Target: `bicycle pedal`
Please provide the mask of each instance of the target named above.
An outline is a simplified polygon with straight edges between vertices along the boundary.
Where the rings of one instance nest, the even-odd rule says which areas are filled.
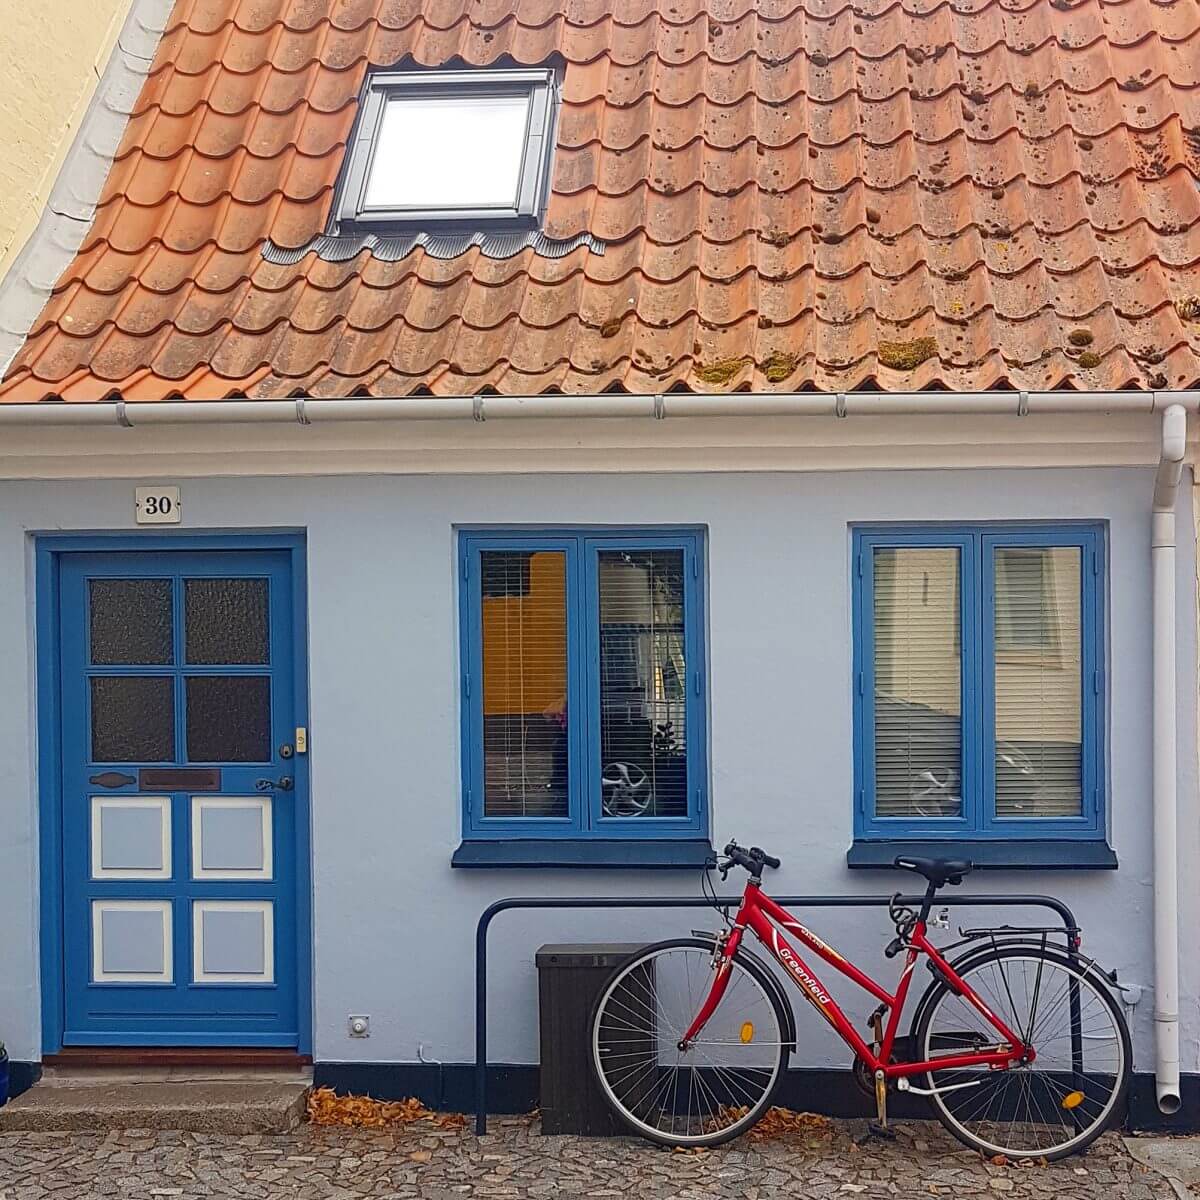
[[[896,1138],[896,1133],[894,1129],[889,1126],[883,1125],[876,1121],[869,1121],[867,1127],[870,1134],[874,1137],[893,1142]]]

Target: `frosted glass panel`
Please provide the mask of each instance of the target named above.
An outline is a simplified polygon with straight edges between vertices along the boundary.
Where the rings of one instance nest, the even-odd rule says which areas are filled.
[[[874,632],[875,812],[879,817],[959,817],[962,813],[961,646],[958,548],[882,547],[874,550]]]
[[[185,631],[186,661],[190,664],[266,664],[269,659],[268,580],[253,578],[199,578],[185,580]]]
[[[168,676],[113,676],[91,678],[91,699],[92,759],[97,762],[162,762],[174,759],[174,729],[173,680]]]
[[[91,660],[96,665],[136,665],[167,664],[172,661],[172,585],[169,579],[93,579],[89,581],[89,616]]]
[[[386,99],[365,196],[367,208],[434,208],[515,206],[526,141],[529,95],[488,97],[470,96],[415,97],[396,96]]]
[[[270,735],[270,679],[265,676],[207,676],[186,677],[186,727],[187,757],[190,762],[262,762],[271,758]]]

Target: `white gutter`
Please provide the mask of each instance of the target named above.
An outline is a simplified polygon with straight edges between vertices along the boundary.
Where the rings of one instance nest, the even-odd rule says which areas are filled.
[[[1001,391],[973,393],[831,393],[825,392],[628,395],[622,394],[434,397],[193,401],[0,404],[0,425],[118,425],[132,428],[151,425],[213,423],[296,423],[307,425],[330,421],[358,421],[625,418],[792,416],[924,415],[976,414],[1013,415],[1092,413],[1153,413],[1169,405],[1200,411],[1200,392],[1029,392]]]
[[[1184,406],[1172,403],[1163,412],[1160,462],[1156,474],[1152,520],[1153,635],[1153,843],[1156,1073],[1156,1093],[1160,1110],[1171,1115],[1180,1109],[1179,986],[1177,815],[1176,550],[1175,505],[1186,448],[1187,420]]]
[[[127,427],[221,423],[295,423],[311,425],[329,421],[456,420],[793,416],[1012,415],[1091,413],[1163,413],[1162,438],[1152,517],[1153,631],[1153,767],[1156,1086],[1159,1109],[1170,1114],[1180,1108],[1178,1007],[1179,978],[1176,833],[1177,807],[1175,500],[1186,450],[1187,411],[1200,412],[1200,392],[1002,392],[970,393],[756,393],[633,395],[626,394],[381,398],[0,404],[0,425],[117,425]]]

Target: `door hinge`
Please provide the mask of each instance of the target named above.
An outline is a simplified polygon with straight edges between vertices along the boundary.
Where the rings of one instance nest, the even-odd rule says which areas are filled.
[[[861,698],[864,694],[864,672],[860,669],[857,673],[856,685],[858,694]]]
[[[692,572],[693,578],[698,578],[698,555],[694,554],[691,556]]]
[[[859,578],[862,578],[864,573],[864,565],[863,567],[864,554],[860,551],[856,556],[856,572]]]
[[[469,698],[471,694],[471,681],[469,673],[464,673],[464,692],[466,697]]]
[[[1093,671],[1093,686],[1094,694],[1098,695],[1102,694],[1103,686],[1103,673],[1102,669],[1098,668]]]
[[[461,558],[461,575],[463,580],[466,581],[469,577],[467,556],[463,555]]]
[[[700,673],[698,670],[694,672],[693,679],[693,689],[695,695],[699,696],[701,691],[701,686]]]

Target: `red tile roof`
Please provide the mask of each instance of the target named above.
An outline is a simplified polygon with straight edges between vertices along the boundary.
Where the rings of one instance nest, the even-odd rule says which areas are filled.
[[[93,226],[0,388],[2,400],[130,398],[440,393],[697,389],[920,389],[1193,387],[1200,373],[1200,3],[1186,0],[179,0],[120,147]],[[323,231],[367,66],[561,63],[565,75],[546,233],[561,238],[590,231],[608,250],[490,260],[476,249],[446,260],[417,249],[393,263],[369,255],[336,264],[311,253],[290,267],[264,261],[265,242],[298,248]]]

